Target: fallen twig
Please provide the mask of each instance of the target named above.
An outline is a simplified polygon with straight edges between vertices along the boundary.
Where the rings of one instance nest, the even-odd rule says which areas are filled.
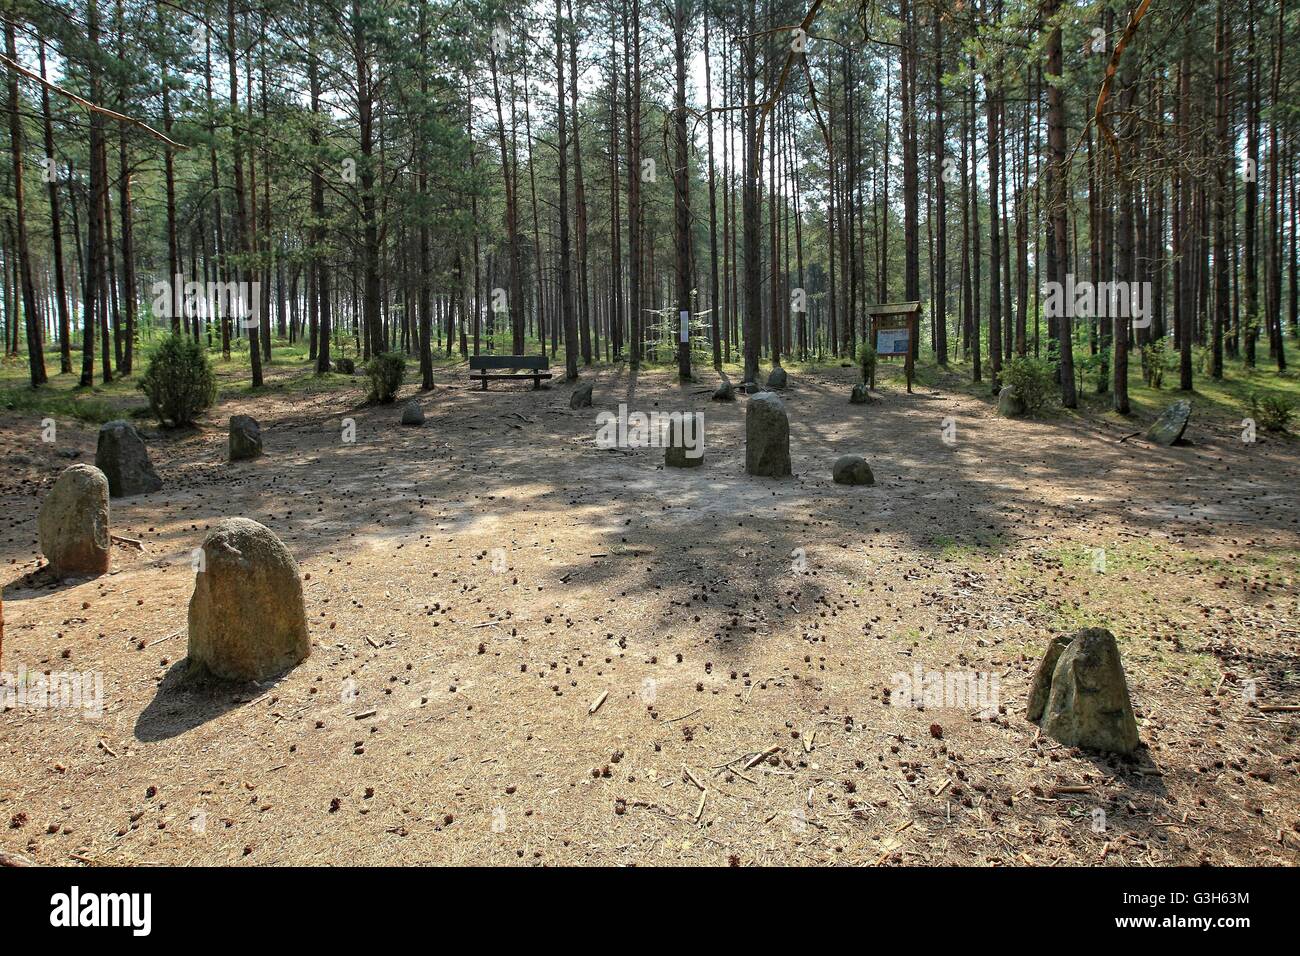
[[[754,756],[744,765],[742,769],[747,770],[771,756],[784,749],[779,746],[774,746],[763,752]]]

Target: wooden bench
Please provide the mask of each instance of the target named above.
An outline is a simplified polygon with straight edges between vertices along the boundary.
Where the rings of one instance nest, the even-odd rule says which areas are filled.
[[[532,378],[534,390],[540,388],[541,379],[552,379],[547,359],[543,356],[519,355],[502,355],[494,356],[481,355],[469,357],[470,379],[481,381],[483,390],[487,389],[488,379],[518,380]],[[509,373],[492,373],[501,369],[511,369]],[[519,370],[523,370],[523,374],[518,374]]]

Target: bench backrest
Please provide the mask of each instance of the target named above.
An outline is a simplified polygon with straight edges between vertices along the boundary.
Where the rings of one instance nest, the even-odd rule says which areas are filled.
[[[471,370],[507,369],[528,369],[543,370],[549,368],[548,360],[544,356],[524,355],[481,355],[469,357],[469,366]]]

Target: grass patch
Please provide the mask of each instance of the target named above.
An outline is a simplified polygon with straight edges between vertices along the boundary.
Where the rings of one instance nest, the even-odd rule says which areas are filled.
[[[1095,377],[1089,376],[1084,389],[1079,392],[1078,410],[1049,409],[1040,417],[1047,419],[1063,415],[1080,414],[1108,417],[1127,423],[1155,417],[1176,399],[1185,398],[1192,402],[1193,416],[1235,425],[1249,415],[1248,402],[1252,394],[1280,398],[1300,409],[1300,374],[1290,370],[1282,374],[1269,367],[1246,368],[1243,362],[1224,359],[1224,378],[1215,381],[1206,374],[1195,374],[1193,392],[1183,392],[1176,388],[1178,372],[1166,373],[1164,388],[1150,388],[1142,378],[1141,367],[1135,353],[1130,362],[1129,393],[1132,415],[1119,417],[1112,409],[1113,396],[1110,391],[1097,393]],[[972,382],[973,366],[970,361],[951,361],[945,369],[925,355],[916,363],[915,381],[921,384],[954,389],[983,399],[991,405],[996,401],[986,359],[982,364],[982,382]],[[902,378],[900,365],[889,378]],[[889,363],[881,363],[881,374],[890,368]]]
[[[68,389],[47,385],[34,390],[28,386],[0,389],[0,406],[7,410],[42,418],[70,418],[93,424],[102,424],[121,417],[125,414],[123,402],[114,400],[95,389]]]
[[[930,546],[945,560],[959,562],[977,557],[985,557],[1004,550],[1008,544],[1000,533],[977,533],[969,539],[959,538],[946,535],[938,535],[930,538]]]
[[[1101,549],[1085,546],[1067,545],[1047,552],[1060,561],[1063,568],[1069,570],[1082,569],[1091,570],[1103,560],[1105,569],[1097,573],[1110,573],[1153,569],[1168,570],[1187,561],[1186,557],[1171,556],[1158,547],[1147,543],[1134,541],[1104,545]]]

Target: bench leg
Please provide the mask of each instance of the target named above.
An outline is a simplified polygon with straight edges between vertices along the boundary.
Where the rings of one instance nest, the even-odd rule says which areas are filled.
[[[482,390],[486,391],[487,389],[488,381],[486,377],[481,379]]]
[[[540,390],[540,376],[534,374],[533,378],[534,386],[533,385],[534,390]]]

